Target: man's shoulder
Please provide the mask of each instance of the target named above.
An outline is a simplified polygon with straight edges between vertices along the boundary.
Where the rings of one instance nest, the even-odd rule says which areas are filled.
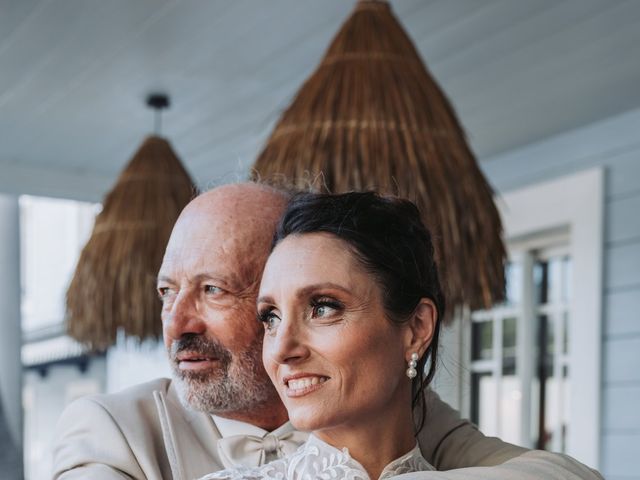
[[[154,392],[159,392],[166,396],[171,388],[172,383],[171,379],[165,378],[158,378],[150,381],[132,386],[117,392],[112,393],[89,395],[78,400],[75,402],[89,402],[96,403],[109,410],[123,407],[130,408],[135,405],[150,403],[154,403]]]
[[[118,424],[123,432],[133,429],[157,430],[160,426],[160,420],[158,416],[158,398],[176,397],[174,401],[170,402],[172,411],[182,415],[184,409],[173,391],[171,379],[159,378],[151,381],[135,385],[115,393],[97,394],[80,397],[69,404],[59,419],[58,425],[71,422],[78,425],[88,421],[94,421]]]
[[[206,413],[189,410],[180,403],[174,383],[168,379],[156,379],[115,393],[86,396],[71,403],[65,410],[58,421],[54,446],[54,463],[56,476],[68,471],[79,474],[68,478],[95,478],[96,469],[106,468],[114,471],[123,472],[130,478],[167,478],[171,476],[174,467],[186,471],[184,478],[198,478],[218,463],[215,439],[219,436],[211,417]]]

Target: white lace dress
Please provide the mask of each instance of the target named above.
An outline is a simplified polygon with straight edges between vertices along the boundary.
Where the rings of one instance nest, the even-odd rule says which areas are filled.
[[[293,454],[259,467],[241,467],[219,471],[207,475],[199,480],[313,480],[318,479],[325,480],[371,480],[364,468],[350,456],[347,449],[339,450],[314,436],[310,435],[307,441]],[[435,470],[421,454],[417,444],[413,450],[388,464],[381,473],[379,480],[389,479],[397,475],[414,472]]]

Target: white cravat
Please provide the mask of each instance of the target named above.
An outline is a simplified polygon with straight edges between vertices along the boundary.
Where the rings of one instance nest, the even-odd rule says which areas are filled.
[[[225,468],[246,467],[255,467],[292,453],[307,439],[309,434],[295,431],[289,421],[271,433],[248,423],[212,416],[222,436],[217,442],[218,452]]]

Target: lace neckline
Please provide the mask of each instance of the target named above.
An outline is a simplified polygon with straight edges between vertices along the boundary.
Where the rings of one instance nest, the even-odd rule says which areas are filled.
[[[362,465],[351,457],[347,448],[339,449],[332,446],[311,434],[307,441],[295,452],[291,455],[258,467],[242,467],[224,470],[207,475],[199,480],[299,480],[313,478],[330,478],[344,480],[372,480]],[[425,460],[416,444],[414,448],[404,455],[394,460],[385,467],[377,480],[385,480],[401,474],[435,469]]]
[[[410,451],[386,465],[377,480],[384,480],[400,474],[420,471],[435,470],[424,458],[421,453],[417,441],[415,445]],[[345,463],[350,463],[360,471],[366,480],[371,480],[363,466],[350,455],[348,448],[344,447],[341,450],[325,442],[314,435],[312,433],[305,444],[295,453],[297,454],[302,450],[308,447],[317,446],[319,450],[328,453],[338,454],[344,456]]]

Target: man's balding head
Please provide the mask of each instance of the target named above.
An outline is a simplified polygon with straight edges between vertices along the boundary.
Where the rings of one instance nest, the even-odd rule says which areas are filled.
[[[287,195],[270,187],[251,183],[222,186],[200,195],[187,205],[177,220],[170,238],[159,274],[158,290],[163,302],[162,316],[165,342],[183,401],[195,408],[255,423],[256,418],[248,418],[244,413],[261,416],[260,423],[271,421],[264,411],[257,411],[267,406],[274,416],[273,421],[279,426],[286,418],[286,414],[260,362],[262,327],[256,320],[255,302],[263,267],[268,256],[276,224],[287,202]]]
[[[167,247],[163,264],[168,260],[197,262],[206,255],[221,255],[235,263],[232,275],[240,277],[240,281],[249,280],[259,282],[264,264],[269,253],[276,224],[284,209],[287,201],[287,194],[270,187],[253,183],[241,183],[222,186],[201,194],[188,204],[180,215],[175,225]],[[184,265],[191,271],[197,270],[197,264]]]

